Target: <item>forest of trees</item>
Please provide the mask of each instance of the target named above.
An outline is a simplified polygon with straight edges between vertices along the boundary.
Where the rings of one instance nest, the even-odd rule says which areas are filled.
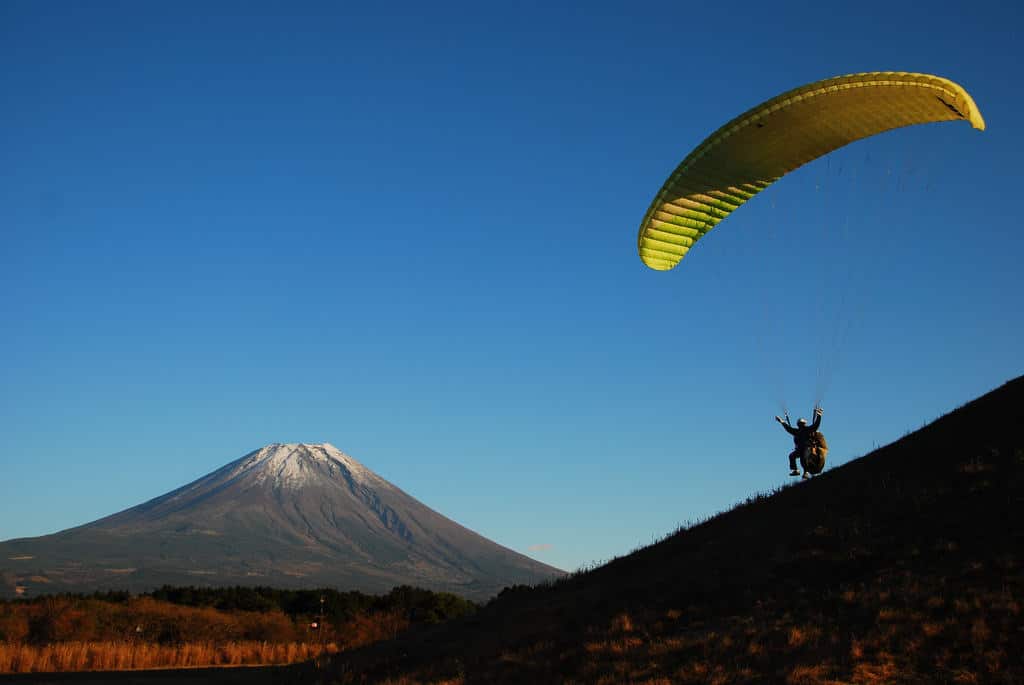
[[[140,640],[165,644],[209,640],[257,640],[279,642],[311,639],[349,643],[374,622],[405,625],[430,624],[475,612],[476,605],[455,595],[402,586],[384,595],[370,595],[359,592],[342,592],[332,589],[308,590],[286,590],[264,587],[199,588],[166,586],[149,593],[134,595],[124,592],[103,592],[86,595],[55,595],[0,601],[0,641],[36,644],[77,640]],[[321,597],[324,618],[323,627],[313,628],[321,613]]]

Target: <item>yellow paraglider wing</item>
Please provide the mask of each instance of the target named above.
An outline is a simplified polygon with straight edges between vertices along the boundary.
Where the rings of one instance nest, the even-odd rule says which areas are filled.
[[[683,258],[692,245],[739,206],[785,174],[848,143],[895,128],[922,123],[957,120],[968,120],[975,129],[984,130],[985,123],[971,96],[958,84],[938,76],[900,72],[871,72],[837,77],[805,85],[776,97],[744,113],[716,131],[687,156],[662,187],[649,208],[640,227],[638,245],[640,257],[647,266],[657,270],[670,270]]]

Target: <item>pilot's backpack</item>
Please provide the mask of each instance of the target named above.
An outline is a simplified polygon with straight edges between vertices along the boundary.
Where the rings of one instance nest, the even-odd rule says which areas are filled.
[[[805,472],[815,475],[819,474],[823,470],[828,450],[827,442],[821,432],[816,431],[810,437],[808,445],[801,459],[801,464]]]

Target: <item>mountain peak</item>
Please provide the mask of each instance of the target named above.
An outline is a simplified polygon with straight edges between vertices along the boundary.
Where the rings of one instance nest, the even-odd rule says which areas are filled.
[[[0,543],[0,597],[26,593],[72,591],[111,588],[142,590],[165,584],[264,585],[279,587],[335,587],[381,593],[401,584],[459,593],[477,599],[490,598],[504,586],[536,582],[559,575],[559,571],[494,543],[427,507],[329,443],[273,443],[257,449],[191,483],[146,502],[91,523],[52,535]]]
[[[323,479],[348,481],[353,484],[363,484],[380,481],[379,477],[356,460],[329,443],[272,443],[249,454],[234,463],[230,477],[240,476],[246,473],[254,474],[258,482],[270,481],[273,486],[298,488]]]

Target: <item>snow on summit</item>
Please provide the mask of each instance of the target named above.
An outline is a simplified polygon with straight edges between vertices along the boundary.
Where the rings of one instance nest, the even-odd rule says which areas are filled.
[[[328,443],[273,443],[248,455],[236,463],[229,478],[246,474],[255,476],[256,482],[270,484],[276,487],[298,488],[312,482],[321,481],[325,478],[351,480],[354,484],[363,485],[371,481],[378,485],[383,482],[379,477],[356,460]]]

